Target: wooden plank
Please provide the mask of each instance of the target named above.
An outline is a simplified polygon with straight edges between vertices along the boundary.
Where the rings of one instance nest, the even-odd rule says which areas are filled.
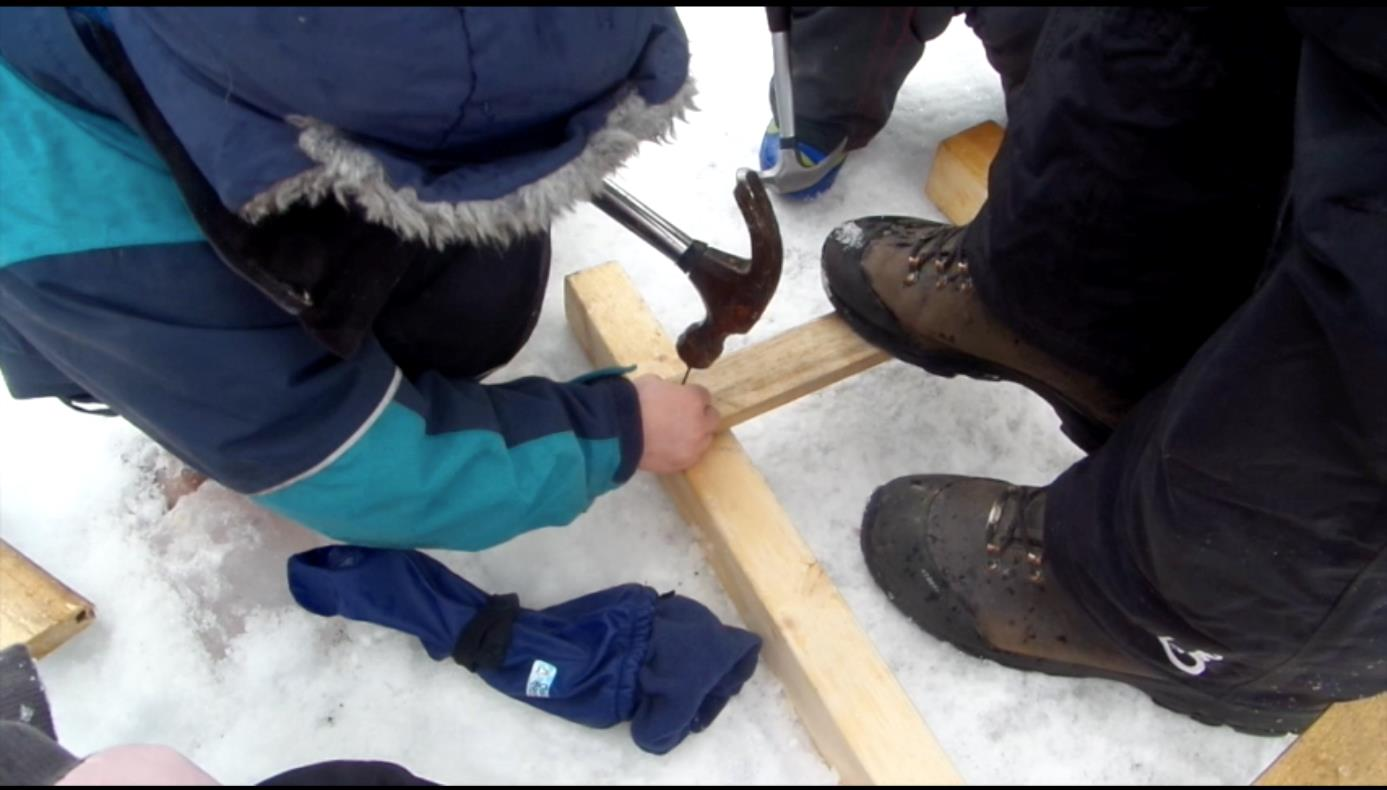
[[[927,196],[954,224],[965,224],[974,218],[987,197],[987,179],[989,168],[1000,146],[1004,131],[998,124],[988,121],[973,127],[945,140],[938,148],[925,190]]]
[[[1254,784],[1268,786],[1379,786],[1387,784],[1387,693],[1373,698],[1334,705],[1281,755]]]
[[[749,627],[765,639],[764,659],[782,680],[800,718],[824,757],[844,782],[856,784],[959,784],[961,778],[788,518],[765,481],[731,433],[723,431],[701,464],[683,474],[664,477],[662,482],[687,519],[697,526],[711,562]],[[671,377],[684,372],[672,345],[619,265],[609,264],[569,276],[566,282],[566,307],[570,326],[596,366],[639,365],[638,371]],[[770,387],[763,382],[748,389],[763,392]]]
[[[727,429],[890,359],[889,355],[862,340],[835,314],[830,313],[763,342],[726,356],[706,370],[692,372],[688,381],[707,387],[722,418],[721,429]]]
[[[92,604],[50,575],[5,541],[0,540],[0,649],[19,643],[26,643],[34,659],[45,656],[90,624],[95,614]]]

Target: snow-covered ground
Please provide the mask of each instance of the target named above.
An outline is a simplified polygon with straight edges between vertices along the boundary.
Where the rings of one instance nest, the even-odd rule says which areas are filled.
[[[637,751],[623,726],[604,731],[583,729],[503,697],[452,663],[432,663],[411,637],[364,624],[318,618],[296,607],[284,586],[284,559],[321,541],[211,483],[166,512],[150,481],[162,454],[123,421],[84,417],[52,402],[16,402],[0,394],[0,534],[98,605],[96,623],[41,664],[64,744],[79,754],[123,742],[159,742],[178,748],[224,782],[251,782],[298,764],[333,758],[387,759],[448,783],[819,784],[837,781],[802,731],[778,681],[763,668],[712,726],[663,758]],[[1027,675],[964,656],[917,631],[872,585],[857,550],[857,519],[872,488],[897,475],[927,471],[985,475],[1040,485],[1078,458],[1045,404],[1017,386],[935,378],[893,362],[738,428],[738,435],[969,783],[1248,783],[1288,742],[1206,727],[1155,707],[1144,695],[1117,684]],[[938,217],[921,190],[937,142],[981,120],[1003,118],[1001,87],[961,18],[935,43],[906,84],[892,122],[870,148],[853,155],[832,192],[813,205],[779,205],[787,259],[781,290],[751,342],[828,311],[818,273],[818,249],[837,222],[876,212]],[[766,118],[771,49],[759,8],[684,10],[701,106],[669,146],[648,146],[620,177],[627,188],[695,236],[735,251],[746,249],[745,230],[731,198],[734,168],[751,164]],[[690,535],[653,479],[642,475],[565,529],[542,530],[482,554],[433,553],[471,581],[493,592],[517,591],[527,606],[540,607],[631,580],[696,597],[729,622],[740,622]],[[589,206],[558,223],[547,309],[531,343],[495,380],[531,374],[572,378],[588,368],[562,316],[562,275],[609,260],[621,260],[672,335],[700,314],[698,299],[674,267]]]

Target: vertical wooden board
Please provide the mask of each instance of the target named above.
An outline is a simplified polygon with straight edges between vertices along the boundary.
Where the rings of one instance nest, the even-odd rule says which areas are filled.
[[[1000,147],[1004,132],[998,124],[990,121],[973,127],[945,140],[938,148],[925,190],[927,196],[954,224],[965,224],[974,218],[987,197],[987,178],[991,163]]]
[[[731,433],[722,432],[702,463],[685,473],[661,479],[687,519],[696,525],[711,562],[749,627],[763,637],[765,663],[777,673],[818,749],[845,782],[860,784],[956,784],[961,782],[951,763],[780,506],[769,487]],[[637,364],[645,371],[668,376],[684,372],[671,343],[619,266],[611,263],[570,276],[565,284],[569,323],[596,366]]]
[[[785,686],[799,716],[825,758],[849,784],[961,784],[947,756],[857,622],[843,598],[793,526],[778,501],[735,437],[726,431],[718,437],[706,460],[685,474],[662,478],[662,482],[685,516],[697,528],[711,563],[748,625],[765,639],[765,658]]]
[[[91,603],[54,578],[5,541],[0,540],[0,649],[19,643],[27,644],[32,655],[37,659],[47,655],[89,624],[94,617],[94,609]]]

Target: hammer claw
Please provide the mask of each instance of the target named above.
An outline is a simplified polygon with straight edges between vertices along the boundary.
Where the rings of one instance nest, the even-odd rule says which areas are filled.
[[[707,311],[704,319],[686,328],[675,345],[682,360],[692,368],[707,368],[720,356],[727,335],[748,332],[761,316],[778,286],[783,264],[783,250],[778,224],[763,182],[753,170],[740,169],[733,194],[746,223],[751,243],[750,259],[732,255],[689,238],[631,196],[609,183],[594,202],[612,217],[676,261],[698,291]]]
[[[742,168],[738,173],[734,195],[747,226],[751,245],[751,259],[736,257],[715,248],[704,247],[695,259],[688,261],[686,272],[703,299],[707,314],[705,319],[689,327],[680,337],[676,346],[680,356],[691,367],[706,368],[720,356],[727,335],[747,333],[760,318],[778,286],[783,264],[783,249],[777,220],[763,183],[754,171]]]

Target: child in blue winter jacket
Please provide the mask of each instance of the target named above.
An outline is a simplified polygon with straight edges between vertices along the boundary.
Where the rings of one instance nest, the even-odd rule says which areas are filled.
[[[608,375],[566,384],[533,377],[497,385],[478,382],[520,349],[536,325],[548,272],[550,222],[587,197],[644,141],[662,137],[691,102],[687,40],[672,9],[447,8],[228,8],[21,8],[0,10],[0,161],[0,369],[15,398],[56,397],[81,408],[103,406],[133,423],[190,466],[283,515],[339,540],[385,547],[487,548],[536,527],[566,524],[640,468],[669,473],[690,466],[708,446],[717,421],[706,390]]]

